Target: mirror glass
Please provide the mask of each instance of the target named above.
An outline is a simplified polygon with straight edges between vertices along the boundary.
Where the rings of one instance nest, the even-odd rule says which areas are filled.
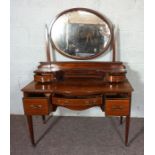
[[[95,57],[101,54],[107,50],[111,41],[111,31],[110,26],[107,22],[104,17],[102,19],[102,16],[90,11],[86,10],[81,10],[80,9],[76,10],[66,11],[59,15],[56,19],[52,24],[51,28],[50,33],[51,40],[53,45],[56,49],[58,51],[62,54],[71,58],[78,59],[90,59]]]

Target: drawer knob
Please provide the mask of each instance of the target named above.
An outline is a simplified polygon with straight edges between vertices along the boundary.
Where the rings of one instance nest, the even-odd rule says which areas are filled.
[[[112,108],[110,109],[115,110],[121,110],[125,108],[121,106],[112,106]]]
[[[91,106],[92,105],[96,105],[96,102],[92,102],[90,101],[85,103],[87,104],[85,105]]]
[[[38,109],[42,108],[42,105],[31,105],[29,106],[33,109]]]

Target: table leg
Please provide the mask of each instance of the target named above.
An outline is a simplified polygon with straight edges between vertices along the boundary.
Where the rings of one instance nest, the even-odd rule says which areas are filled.
[[[42,115],[42,119],[44,124],[46,123],[45,119],[45,115]]]
[[[28,125],[30,136],[31,141],[32,145],[35,145],[34,138],[33,125],[32,115],[26,115],[27,119]]]
[[[120,124],[124,123],[123,122],[123,116],[120,116]]]
[[[126,121],[125,134],[125,144],[127,147],[128,143],[128,138],[129,132],[130,120],[130,116],[126,116]]]

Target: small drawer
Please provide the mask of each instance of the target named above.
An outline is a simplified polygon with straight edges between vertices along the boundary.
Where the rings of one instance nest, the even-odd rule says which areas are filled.
[[[102,103],[102,97],[100,96],[96,96],[98,97],[84,98],[66,98],[56,97],[52,97],[52,103],[56,105],[63,106],[94,106],[101,105]]]
[[[51,107],[49,97],[24,97],[23,100],[24,110],[25,114],[30,115],[45,115],[49,114],[49,113],[51,109]]]
[[[36,74],[35,76],[34,74],[34,80],[35,82],[39,82],[43,83],[46,82],[50,82],[55,79],[54,75],[52,74],[40,75]]]
[[[111,75],[107,76],[107,79],[106,80],[111,83],[115,83],[124,82],[126,79],[125,75]]]
[[[129,99],[127,98],[114,98],[116,99],[112,98],[113,99],[108,98],[107,100],[106,98],[105,105],[105,113],[106,115],[121,116],[129,115],[130,108],[129,103]]]

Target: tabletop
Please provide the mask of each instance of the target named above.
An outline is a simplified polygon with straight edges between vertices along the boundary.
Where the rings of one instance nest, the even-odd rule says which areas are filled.
[[[68,79],[57,81],[58,80],[48,83],[43,83],[45,84],[39,83],[37,83],[33,81],[31,82],[22,89],[23,92],[44,93],[57,93],[69,95],[83,95],[107,93],[113,93],[111,92],[120,93],[126,93],[134,91],[131,85],[127,79],[126,81],[119,83],[108,83],[101,79],[83,79],[77,78],[79,79]]]

